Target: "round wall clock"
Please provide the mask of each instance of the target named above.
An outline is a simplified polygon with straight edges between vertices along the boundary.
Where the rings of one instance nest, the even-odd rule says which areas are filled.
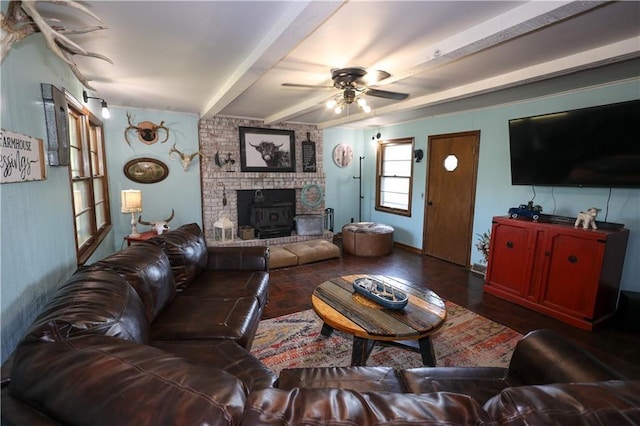
[[[343,168],[347,166],[352,162],[353,158],[353,150],[348,144],[342,143],[336,146],[333,151],[333,161],[338,167]]]

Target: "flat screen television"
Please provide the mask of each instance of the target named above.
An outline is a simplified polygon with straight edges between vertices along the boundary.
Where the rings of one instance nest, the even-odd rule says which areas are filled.
[[[576,186],[583,187],[640,187],[640,100],[625,102],[509,120],[509,135],[512,185]]]

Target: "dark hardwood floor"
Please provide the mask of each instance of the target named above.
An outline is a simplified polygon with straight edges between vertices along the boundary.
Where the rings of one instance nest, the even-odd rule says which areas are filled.
[[[342,258],[275,270],[270,273],[271,282],[269,303],[265,309],[263,318],[267,319],[312,308],[310,298],[315,287],[325,280],[337,276],[361,273],[386,274],[406,279],[418,287],[430,289],[445,299],[513,329],[522,334],[541,328],[552,329],[588,350],[592,354],[633,378],[640,379],[640,332],[625,331],[612,320],[595,331],[584,331],[483,292],[483,277],[463,267],[396,247],[391,255],[374,258],[358,257],[343,253]]]

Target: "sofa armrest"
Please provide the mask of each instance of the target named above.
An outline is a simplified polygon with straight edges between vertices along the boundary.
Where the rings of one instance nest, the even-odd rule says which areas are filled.
[[[199,424],[218,425],[239,424],[244,408],[247,390],[237,378],[221,370],[192,363],[159,349],[126,341],[110,336],[95,335],[49,343],[22,341],[17,350],[9,390],[12,397],[37,409],[50,418],[65,424],[110,424],[114,425],[155,424]]]
[[[230,270],[253,271],[268,271],[269,248],[265,246],[239,247],[233,246],[222,246],[220,247],[208,247],[207,269],[212,270]]]
[[[622,375],[584,350],[558,334],[550,330],[537,330],[529,333],[517,343],[509,366],[510,374],[514,375],[526,384],[533,385],[556,383],[587,382],[624,379]]]

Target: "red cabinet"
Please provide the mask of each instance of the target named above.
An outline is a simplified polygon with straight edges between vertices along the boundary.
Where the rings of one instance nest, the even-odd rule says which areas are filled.
[[[495,217],[493,221],[490,246],[489,262],[484,290],[490,293],[586,330],[592,330],[594,325],[615,313],[618,292],[629,232],[628,229],[586,230],[567,224],[543,223],[505,217]]]

